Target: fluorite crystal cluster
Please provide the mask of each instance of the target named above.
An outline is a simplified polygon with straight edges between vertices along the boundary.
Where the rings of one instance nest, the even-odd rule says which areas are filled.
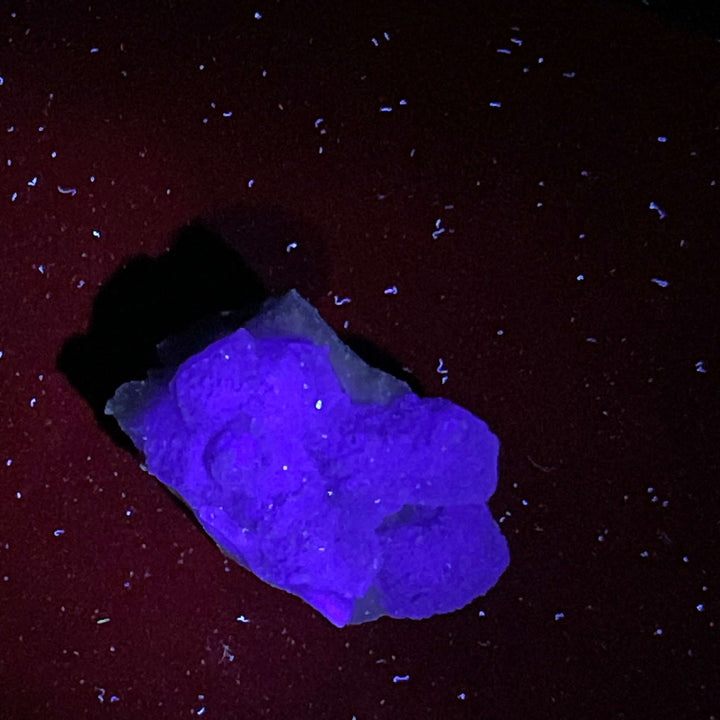
[[[310,304],[294,292],[269,300],[252,320],[171,368],[121,386],[106,407],[144,455],[147,469],[187,504],[222,550],[269,584],[298,595],[338,626],[369,621],[385,615],[397,618],[422,618],[459,609],[493,586],[509,563],[508,547],[486,504],[497,482],[498,440],[483,421],[446,399],[417,397],[401,380],[368,365],[346,347]]]

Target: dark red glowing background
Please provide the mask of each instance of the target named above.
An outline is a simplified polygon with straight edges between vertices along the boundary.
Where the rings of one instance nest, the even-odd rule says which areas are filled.
[[[0,259],[0,718],[291,718],[300,719],[717,718],[718,524],[718,45],[712,34],[634,6],[605,2],[172,2],[140,3],[4,3],[0,11]],[[485,419],[501,439],[500,484],[491,506],[511,544],[511,566],[491,593],[457,613],[420,622],[384,620],[339,631],[297,598],[274,590],[227,560],[100,419],[101,404],[112,386],[142,366],[160,331],[243,298],[244,260],[265,293],[299,289],[338,332],[369,341],[410,369],[426,393],[444,395]]]

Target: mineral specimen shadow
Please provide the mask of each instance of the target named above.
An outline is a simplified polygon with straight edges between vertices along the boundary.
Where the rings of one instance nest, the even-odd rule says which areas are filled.
[[[168,252],[156,258],[141,255],[133,257],[111,276],[98,293],[87,332],[73,336],[64,345],[57,359],[57,367],[90,405],[98,422],[119,445],[130,448],[130,444],[113,419],[104,414],[104,407],[119,385],[131,380],[144,378],[149,369],[160,365],[156,346],[167,337],[181,333],[208,316],[219,316],[219,312],[233,310],[224,322],[237,326],[254,313],[269,293],[256,274],[235,251],[231,249],[220,235],[201,223],[194,223],[179,230]]]
[[[213,213],[178,230],[168,251],[157,257],[137,255],[125,262],[107,281],[97,294],[87,332],[69,337],[58,356],[57,367],[91,407],[97,421],[116,444],[135,453],[135,448],[104,408],[119,386],[131,380],[143,380],[150,369],[178,364],[214,340],[231,333],[255,315],[270,294],[282,294],[296,287],[306,298],[325,292],[329,270],[324,241],[309,225],[294,220],[280,208],[260,210],[234,206]],[[403,369],[400,363],[368,339],[353,335],[344,340],[365,362],[405,381],[416,393],[420,390],[418,381]],[[157,346],[170,338],[164,345],[164,357],[160,357]]]

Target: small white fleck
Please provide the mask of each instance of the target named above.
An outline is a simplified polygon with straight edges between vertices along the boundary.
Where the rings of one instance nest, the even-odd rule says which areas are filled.
[[[657,141],[661,143],[663,143],[667,142],[667,137],[665,136],[658,136]]]
[[[384,106],[380,107],[380,112],[392,112],[392,107],[390,106]]]
[[[556,621],[565,617],[565,616],[563,612],[558,612],[560,613],[556,613],[555,616],[554,615]]]
[[[95,229],[92,231],[92,235],[96,238],[100,238],[101,237],[101,233],[99,230]]]
[[[57,185],[57,190],[62,194],[68,194],[72,196],[76,195],[78,189],[74,188],[68,187],[63,187],[59,185]]]
[[[446,374],[450,371],[444,368],[444,360],[441,358],[439,358],[439,363],[436,369],[436,372],[442,374]]]
[[[36,396],[30,399],[30,407],[35,407],[37,400]]]
[[[574,71],[569,71],[571,72],[563,72],[563,76],[567,78],[574,78],[576,74]]]
[[[91,47],[90,53],[93,54],[99,52],[99,48],[95,47],[93,47],[92,49]]]
[[[705,608],[704,604],[701,603],[696,606],[696,610],[700,612],[702,612],[706,609]]]
[[[393,677],[393,683],[404,682],[408,681],[410,679],[410,675],[401,676],[397,675]]]
[[[695,363],[695,367],[697,372],[699,373],[703,373],[703,374],[707,372],[707,370],[704,364],[704,360],[703,362],[702,360]],[[0,351],[0,357],[2,357],[2,353]]]
[[[30,181],[28,181],[27,185],[32,187],[36,186],[38,179],[37,175],[36,177],[35,175]]]
[[[387,288],[384,290],[384,294],[387,295],[391,294],[395,295],[399,292],[396,286],[392,286],[392,287]]]
[[[324,119],[322,118],[317,118],[314,124],[315,128],[318,128],[320,124],[324,122]]]
[[[101,618],[96,621],[96,624],[105,624],[111,621],[109,617],[104,617],[106,618]]]
[[[576,278],[577,281],[583,281],[585,280],[585,276],[583,274],[579,274]]]
[[[656,636],[661,636],[663,633],[663,629],[661,628],[656,628],[656,629],[653,634]]]
[[[668,287],[669,283],[668,281],[662,279],[656,278],[652,278],[651,281],[652,282],[663,288]]]
[[[666,217],[666,213],[653,201],[649,204],[649,209],[658,211],[659,217],[661,219],[662,219]]]
[[[497,48],[496,51],[501,54],[511,54],[511,50],[506,48]]]
[[[519,46],[520,46],[524,43],[523,42],[521,39],[517,38],[511,38],[511,42]]]
[[[379,43],[377,39],[373,37],[372,39],[371,37],[371,41],[375,47],[379,46]]]
[[[231,112],[233,111],[226,111],[224,112],[223,113],[223,117],[231,117],[233,113]]]
[[[286,247],[286,252],[290,253],[289,252],[294,249],[297,248],[298,244],[295,242],[290,242]]]
[[[61,528],[59,528],[53,531],[55,532],[53,533],[55,537],[58,537],[64,534],[65,532],[65,530]]]
[[[85,281],[84,280],[80,280],[77,284],[77,288],[79,289],[83,287],[85,285]]]
[[[321,410],[322,408],[322,400],[317,400],[315,404],[315,406],[317,410]]]
[[[203,706],[197,711],[197,715],[199,715],[199,716],[204,714],[206,709],[205,706]]]
[[[257,21],[258,20],[262,18],[262,15],[259,11],[254,13],[254,17]]]
[[[490,107],[500,108],[502,106],[501,102],[495,101],[493,101],[489,103]]]
[[[248,186],[249,188],[253,187],[254,183],[254,179],[250,179],[248,182]]]
[[[351,299],[347,297],[341,299],[340,300],[336,294],[334,297],[334,301],[336,306],[340,306],[344,304],[352,302],[351,301]]]
[[[407,100],[405,99],[401,99],[399,102],[400,105],[403,106],[407,105]]]
[[[466,698],[466,694],[463,692],[461,692],[458,696],[457,694],[457,698],[461,700],[465,700]]]

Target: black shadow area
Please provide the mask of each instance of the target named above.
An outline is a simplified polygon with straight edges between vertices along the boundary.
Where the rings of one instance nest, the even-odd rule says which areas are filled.
[[[257,274],[217,233],[201,222],[195,222],[177,231],[168,252],[156,258],[140,255],[132,258],[113,274],[100,290],[95,300],[88,331],[84,334],[75,335],[65,342],[57,360],[57,367],[90,405],[99,424],[123,447],[132,448],[129,440],[120,430],[114,418],[104,415],[105,405],[120,385],[132,379],[144,379],[149,369],[160,365],[157,346],[164,338],[182,333],[206,317],[230,310],[248,318],[270,294]]]
[[[134,256],[115,272],[98,292],[87,332],[69,337],[58,356],[57,367],[91,407],[98,423],[120,447],[135,451],[130,439],[120,430],[114,417],[104,414],[105,405],[120,385],[131,380],[144,380],[151,368],[175,366],[216,339],[237,329],[251,318],[271,294],[282,294],[294,288],[309,300],[325,291],[329,275],[324,246],[310,227],[293,222],[285,212],[275,209],[260,212],[235,206],[189,224],[177,232],[167,252],[154,259],[146,255]],[[344,340],[365,362],[405,381],[417,393],[422,395],[418,380],[402,369],[402,365],[369,340],[354,335]],[[159,352],[157,345],[172,337]]]

